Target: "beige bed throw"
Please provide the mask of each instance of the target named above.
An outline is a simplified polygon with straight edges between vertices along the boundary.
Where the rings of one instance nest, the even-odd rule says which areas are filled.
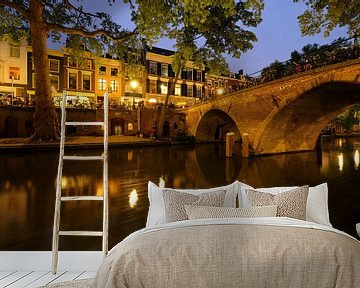
[[[280,288],[284,287],[335,288],[360,288],[360,242],[349,236],[332,231],[320,230],[302,224],[306,221],[288,220],[295,225],[281,226],[281,220],[272,219],[273,225],[261,224],[261,220],[252,224],[249,220],[245,223],[233,220],[229,221],[195,221],[189,220],[161,229],[146,229],[126,239],[115,247],[104,261],[99,270],[94,280],[93,287],[109,288],[116,287],[149,287],[153,288],[166,287],[192,287],[203,288],[216,287],[227,288],[236,287],[257,288],[261,287]]]

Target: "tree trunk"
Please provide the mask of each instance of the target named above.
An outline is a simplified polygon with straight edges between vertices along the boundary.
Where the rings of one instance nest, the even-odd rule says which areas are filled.
[[[168,104],[170,97],[170,95],[174,92],[177,81],[179,78],[181,72],[181,68],[177,70],[175,76],[174,81],[171,86],[167,93],[165,100],[165,102],[160,114],[160,117],[158,123],[157,135],[158,137],[162,137],[163,133],[163,126],[166,114],[166,108]]]
[[[35,133],[32,137],[32,139],[37,141],[48,140],[57,140],[59,137],[59,129],[57,123],[57,116],[53,102],[50,84],[50,71],[47,50],[47,45],[46,41],[47,31],[46,23],[43,14],[43,4],[37,0],[31,0],[30,3],[29,9],[32,16],[29,20],[33,52],[33,57],[35,72],[35,107],[34,122]]]

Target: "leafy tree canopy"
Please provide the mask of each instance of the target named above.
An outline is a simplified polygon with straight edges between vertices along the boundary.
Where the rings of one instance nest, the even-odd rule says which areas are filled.
[[[337,26],[348,28],[348,34],[351,36],[360,35],[360,1],[356,0],[293,0],[294,2],[298,2],[302,1],[306,3],[307,8],[303,14],[298,17],[301,29],[302,35],[314,35],[323,32],[325,37],[329,36],[330,32]]]
[[[246,27],[256,27],[261,21],[261,12],[264,5],[262,0],[249,0],[245,1],[223,0],[169,0],[165,1],[161,0],[136,0],[130,2],[132,13],[132,18],[136,25],[139,33],[144,37],[146,42],[152,45],[158,41],[162,36],[176,41],[175,42],[176,54],[174,58],[174,67],[176,71],[189,60],[193,60],[198,67],[205,63],[214,70],[217,62],[223,71],[225,67],[222,54],[227,53],[235,57],[240,57],[241,53],[251,49],[256,38],[254,33],[246,29]]]

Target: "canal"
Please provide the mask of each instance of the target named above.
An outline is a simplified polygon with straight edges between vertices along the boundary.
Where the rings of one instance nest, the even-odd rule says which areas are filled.
[[[251,159],[241,159],[240,145],[236,145],[236,157],[225,159],[225,144],[210,144],[124,148],[110,150],[109,171],[109,204],[110,208],[109,247],[111,248],[129,234],[145,226],[148,208],[147,188],[148,180],[158,184],[161,177],[167,187],[182,188],[208,188],[231,183],[237,179],[256,187],[288,186],[309,184],[311,187],[327,181],[329,188],[329,202],[330,220],[334,227],[356,236],[355,224],[360,222],[360,175],[359,160],[360,138],[339,138],[335,139],[324,139],[322,151],[277,155]],[[55,183],[58,161],[58,152],[37,152],[0,155],[0,250],[51,250],[52,231],[55,195]],[[63,177],[63,195],[102,195],[102,163],[69,161],[65,163]],[[61,225],[61,230],[101,230],[102,220],[102,205],[95,201],[63,202]],[[60,250],[101,250],[101,239],[62,236],[60,240]],[[90,155],[94,155],[100,151],[85,151]]]

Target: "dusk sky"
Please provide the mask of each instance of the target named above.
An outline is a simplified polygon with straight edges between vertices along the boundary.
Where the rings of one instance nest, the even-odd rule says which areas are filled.
[[[275,60],[284,61],[290,58],[290,53],[295,49],[300,51],[303,46],[310,43],[315,43],[322,44],[329,43],[340,37],[347,37],[346,29],[336,28],[327,39],[320,34],[312,37],[302,37],[297,18],[305,9],[304,3],[295,3],[291,0],[265,0],[265,8],[263,12],[263,20],[259,26],[253,30],[257,36],[258,40],[254,45],[254,49],[246,53],[239,59],[228,57],[227,58],[231,71],[237,72],[242,68],[247,75],[253,73],[268,65]],[[112,15],[114,21],[129,29],[134,29],[134,25],[130,19],[130,12],[129,5],[122,2],[124,1],[116,1],[111,8],[109,5],[104,5],[104,1],[98,1],[87,8],[92,11],[103,11]],[[167,39],[163,39],[155,46],[168,49],[173,49],[173,43]]]

